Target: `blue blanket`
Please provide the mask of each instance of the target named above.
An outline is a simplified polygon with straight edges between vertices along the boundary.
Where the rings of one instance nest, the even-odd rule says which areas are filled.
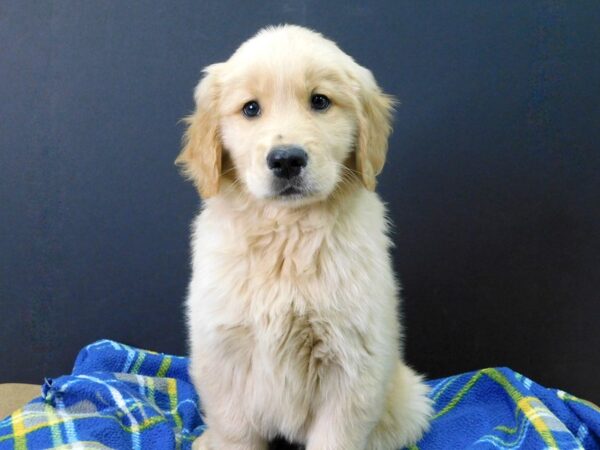
[[[199,400],[188,377],[186,358],[145,351],[104,339],[86,347],[78,354],[72,375],[46,380],[41,390],[41,396],[0,422],[0,449],[90,448],[97,449],[189,449],[193,440],[203,432],[204,428],[199,409]],[[560,390],[548,389],[507,368],[490,368],[429,382],[436,412],[429,432],[413,449],[461,449],[465,448],[534,449],[600,449],[600,409],[592,403],[579,399]]]

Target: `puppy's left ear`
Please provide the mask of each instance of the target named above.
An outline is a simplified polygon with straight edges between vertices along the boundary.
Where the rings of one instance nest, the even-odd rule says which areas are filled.
[[[194,182],[202,198],[206,199],[218,193],[222,164],[222,146],[219,131],[219,101],[220,91],[218,79],[222,64],[214,64],[204,69],[205,75],[196,88],[194,94],[196,105],[195,113],[184,119],[188,126],[183,141],[183,149],[175,161],[176,165],[181,166],[183,174]]]
[[[358,136],[356,150],[356,167],[361,176],[364,186],[369,190],[374,191],[376,186],[376,177],[381,171],[385,162],[388,145],[388,139],[392,129],[391,123],[395,102],[394,98],[384,93],[377,84],[371,72],[366,68],[359,66],[355,78],[359,85],[360,104],[358,108]]]

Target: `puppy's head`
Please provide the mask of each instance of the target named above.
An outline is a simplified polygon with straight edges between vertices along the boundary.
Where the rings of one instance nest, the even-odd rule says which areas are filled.
[[[391,125],[392,99],[379,89],[370,71],[360,66],[331,41],[312,31],[296,26],[281,26],[263,30],[240,47],[228,61],[207,67],[195,91],[196,111],[187,119],[188,127],[184,140],[184,147],[176,162],[183,167],[184,173],[195,182],[202,197],[207,198],[217,194],[223,177],[232,180],[236,189],[242,189],[257,199],[287,202],[291,205],[326,199],[340,183],[358,178],[369,191],[375,189],[376,177],[383,167]]]

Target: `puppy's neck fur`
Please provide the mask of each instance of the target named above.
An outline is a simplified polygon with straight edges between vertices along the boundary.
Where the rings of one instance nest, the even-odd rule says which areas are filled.
[[[261,272],[267,277],[273,277],[291,280],[297,280],[321,275],[321,257],[336,227],[346,222],[356,208],[353,207],[358,198],[357,191],[365,190],[358,178],[345,180],[327,199],[300,206],[289,206],[282,202],[259,200],[244,191],[235,183],[225,179],[218,194],[205,202],[203,215],[207,214],[218,219],[223,230],[235,237],[236,245],[235,251],[243,258],[248,258],[255,277]]]

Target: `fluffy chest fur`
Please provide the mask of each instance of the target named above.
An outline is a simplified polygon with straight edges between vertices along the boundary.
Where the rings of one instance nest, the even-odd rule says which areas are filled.
[[[260,430],[278,429],[290,436],[302,437],[311,422],[313,411],[330,389],[342,388],[328,385],[329,376],[337,370],[359,370],[369,362],[369,355],[397,352],[398,327],[395,312],[395,286],[390,267],[383,206],[375,194],[362,190],[341,208],[311,206],[305,210],[247,209],[228,200],[209,203],[196,222],[193,241],[193,274],[187,308],[191,334],[193,371],[202,396],[202,385],[211,386],[205,391],[207,396],[219,391],[218,387],[239,391],[240,407]]]

